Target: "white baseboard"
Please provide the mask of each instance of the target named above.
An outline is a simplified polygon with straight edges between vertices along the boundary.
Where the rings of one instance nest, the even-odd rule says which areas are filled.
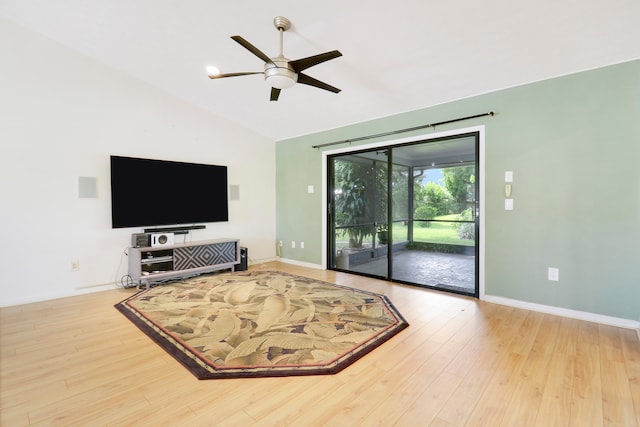
[[[255,266],[266,263],[276,261],[280,261],[280,257],[269,257],[271,258],[255,259],[250,259],[248,262],[248,266]]]
[[[570,309],[539,304],[516,300],[503,297],[489,295],[485,295],[482,299],[487,302],[535,311],[543,313],[592,322],[629,329],[637,330],[639,339],[640,339],[640,322],[628,319],[625,319]]]
[[[114,283],[107,284],[99,284],[79,287],[72,290],[68,290],[61,292],[57,292],[44,295],[33,296],[29,297],[3,301],[0,302],[0,307],[7,307],[27,304],[52,300],[69,297],[92,293],[101,291],[117,289],[121,287]]]
[[[279,261],[281,262],[295,265],[305,267],[317,269],[323,269],[322,265],[305,262],[289,259],[284,258],[280,258]]]

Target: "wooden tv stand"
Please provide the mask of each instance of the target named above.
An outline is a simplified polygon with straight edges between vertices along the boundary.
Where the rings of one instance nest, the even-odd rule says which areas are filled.
[[[139,288],[143,284],[148,288],[149,284],[225,269],[235,270],[235,265],[240,263],[240,252],[239,239],[216,239],[155,247],[132,247],[128,249],[129,267],[129,275]]]

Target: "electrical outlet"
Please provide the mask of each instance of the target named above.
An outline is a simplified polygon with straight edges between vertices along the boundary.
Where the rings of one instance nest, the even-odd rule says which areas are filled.
[[[291,248],[296,248],[296,243],[297,242],[293,241],[291,243]]]
[[[283,242],[281,239],[279,242],[279,247],[283,247]]]
[[[302,240],[300,243],[300,248],[303,249],[304,249],[304,243]]]
[[[80,268],[79,261],[77,260],[70,262],[70,270],[73,272],[79,271]]]
[[[551,281],[559,281],[559,268],[549,267],[548,270],[548,280]]]

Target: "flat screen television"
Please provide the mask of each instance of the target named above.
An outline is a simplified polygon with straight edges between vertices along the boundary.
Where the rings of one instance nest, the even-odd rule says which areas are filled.
[[[112,227],[117,228],[174,225],[228,221],[227,174],[227,167],[223,166],[117,156],[111,156],[111,191]]]

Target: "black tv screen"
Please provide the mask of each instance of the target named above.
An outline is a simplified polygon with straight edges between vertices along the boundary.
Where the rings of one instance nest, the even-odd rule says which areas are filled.
[[[227,167],[223,166],[115,156],[111,156],[111,181],[112,227],[118,228],[166,225],[176,225],[228,221],[227,176]]]

